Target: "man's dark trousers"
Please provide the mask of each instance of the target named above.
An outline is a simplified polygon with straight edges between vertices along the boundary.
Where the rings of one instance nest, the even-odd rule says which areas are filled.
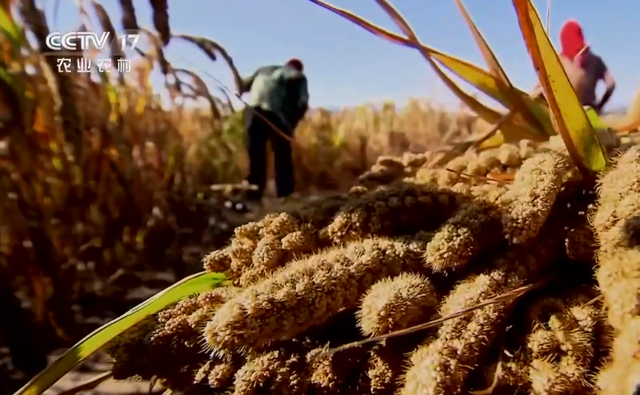
[[[293,131],[287,127],[279,116],[273,112],[254,107],[249,126],[246,132],[247,146],[249,158],[249,174],[246,180],[259,189],[248,191],[247,197],[251,200],[258,201],[262,198],[266,183],[267,167],[267,144],[270,140],[275,158],[275,178],[278,197],[288,197],[294,192],[294,173],[291,142],[287,140],[271,127],[264,119],[266,119],[288,137],[293,137]]]

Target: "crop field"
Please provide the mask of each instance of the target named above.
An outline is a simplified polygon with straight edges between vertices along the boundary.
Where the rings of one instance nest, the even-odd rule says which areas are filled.
[[[215,62],[226,62],[238,79],[232,55],[219,43],[203,37],[172,34],[166,1],[152,1],[154,27],[139,27],[132,0],[120,0],[124,17],[118,24],[96,3],[92,3],[103,31],[141,30],[148,45],[130,74],[56,74],[56,57],[41,54],[49,27],[34,0],[4,1],[0,17],[3,52],[0,76],[0,346],[0,382],[14,383],[7,394],[38,395],[99,352],[109,357],[104,374],[83,389],[89,390],[104,378],[145,380],[176,394],[406,395],[453,394],[634,394],[640,378],[640,151],[636,136],[640,123],[640,94],[624,116],[602,117],[579,103],[530,0],[513,0],[525,42],[539,74],[543,95],[530,95],[512,85],[461,3],[457,2],[485,57],[487,70],[419,43],[407,21],[385,0],[376,0],[404,33],[401,37],[320,0],[310,1],[382,38],[418,51],[463,104],[459,112],[447,112],[430,102],[414,99],[400,109],[390,103],[338,110],[312,109],[296,131],[294,146],[297,194],[283,201],[268,197],[260,212],[237,210],[230,202],[243,194],[246,169],[242,113],[225,98],[212,97],[202,76],[173,66],[162,50],[171,39],[199,47]],[[492,109],[459,87],[449,75],[464,79],[506,108]],[[149,80],[153,69],[166,75],[172,106],[163,105]],[[69,349],[47,368],[46,356],[61,347]],[[185,105],[192,98],[205,98],[205,109]],[[124,55],[113,48],[113,61]]]

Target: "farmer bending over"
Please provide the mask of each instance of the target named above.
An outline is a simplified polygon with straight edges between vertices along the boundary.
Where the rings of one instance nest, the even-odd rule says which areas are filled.
[[[249,120],[245,122],[246,128],[246,140],[249,159],[249,172],[247,180],[250,184],[257,186],[257,190],[248,191],[247,198],[251,201],[257,202],[261,201],[266,182],[267,156],[267,142],[271,141],[275,159],[275,178],[278,197],[288,197],[294,192],[294,174],[291,142],[295,128],[304,116],[308,108],[308,96],[307,79],[303,72],[303,65],[299,59],[291,59],[284,65],[265,66],[260,68],[250,77],[243,81],[242,93],[250,92],[251,98],[245,115]]]
[[[560,34],[560,40],[562,52],[560,58],[566,71],[567,75],[575,90],[577,95],[583,106],[590,106],[600,113],[605,105],[609,100],[615,88],[615,81],[601,57],[593,53],[584,38],[583,31],[579,23],[573,20],[569,20],[562,26]],[[600,101],[596,101],[596,86],[600,80],[605,82],[606,90]]]

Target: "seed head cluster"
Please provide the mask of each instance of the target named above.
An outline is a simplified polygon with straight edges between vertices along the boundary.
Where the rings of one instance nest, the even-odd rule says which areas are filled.
[[[601,131],[599,135],[615,161],[596,179],[578,172],[559,136],[544,142],[523,141],[459,155],[431,153],[379,158],[348,193],[292,205],[286,212],[266,214],[262,219],[237,227],[227,246],[204,257],[205,270],[225,273],[231,284],[183,300],[141,323],[108,345],[117,377],[157,378],[170,390],[196,394],[374,395],[529,394],[635,394],[640,386],[640,147],[620,147],[620,140]]]

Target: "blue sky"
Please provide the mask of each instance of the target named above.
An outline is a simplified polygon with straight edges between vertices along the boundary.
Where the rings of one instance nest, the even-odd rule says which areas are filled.
[[[240,73],[248,75],[261,65],[285,62],[289,57],[298,57],[303,61],[310,82],[311,106],[349,106],[367,102],[380,103],[386,100],[402,102],[411,97],[431,98],[447,106],[457,106],[457,100],[436,77],[417,51],[392,44],[374,36],[349,22],[305,0],[169,0],[171,26],[174,32],[205,36],[223,45],[233,57]],[[640,1],[555,0],[552,5],[551,34],[555,44],[560,26],[567,18],[577,19],[583,26],[586,37],[595,52],[602,56],[618,82],[610,107],[619,106],[629,102],[640,84],[640,53],[637,38],[637,17],[640,13]],[[528,91],[536,83],[536,76],[524,46],[511,0],[466,0],[465,5],[496,53],[513,82]],[[422,42],[454,55],[484,66],[483,60],[453,0],[394,0],[394,4],[412,24]],[[232,79],[223,62],[213,63],[197,50],[186,43],[171,43],[167,51],[168,59],[177,66],[211,73],[228,86],[232,86]],[[75,0],[60,0],[57,21],[54,26],[53,9],[54,1],[46,0],[47,14],[52,30],[63,31],[73,30],[80,24]],[[395,31],[395,26],[372,0],[334,0],[332,4],[351,10],[375,23]],[[135,0],[140,25],[151,26],[151,14],[148,1]],[[118,28],[121,16],[117,0],[101,0]],[[533,0],[544,19],[547,0]],[[210,86],[215,89],[215,83],[209,80]]]

